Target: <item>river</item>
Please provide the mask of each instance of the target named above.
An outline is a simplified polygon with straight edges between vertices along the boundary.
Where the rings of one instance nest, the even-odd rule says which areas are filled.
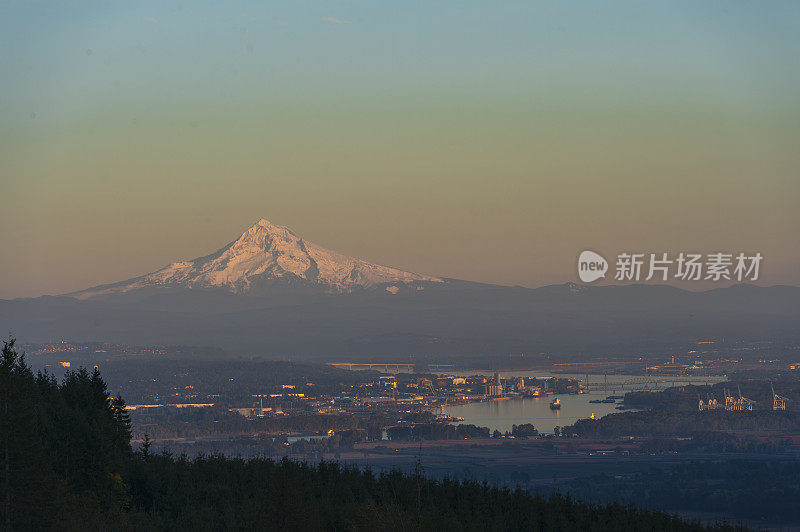
[[[615,408],[622,402],[612,403],[590,403],[591,400],[604,399],[610,395],[623,395],[629,391],[646,389],[657,390],[676,385],[691,384],[699,385],[712,384],[726,380],[723,376],[691,377],[612,375],[593,375],[589,374],[590,391],[584,394],[574,395],[561,394],[557,396],[562,405],[560,410],[551,410],[549,405],[555,396],[503,400],[472,403],[447,407],[445,411],[452,416],[464,418],[463,423],[487,427],[492,431],[510,432],[515,424],[531,423],[542,433],[554,433],[554,427],[574,424],[576,420],[588,418],[593,414],[597,418],[611,413],[620,412]],[[585,381],[587,375],[561,374],[552,374],[544,375],[540,372],[511,371],[499,373],[502,379],[512,376],[574,378]],[[467,375],[483,374],[487,372],[476,371],[463,373]]]

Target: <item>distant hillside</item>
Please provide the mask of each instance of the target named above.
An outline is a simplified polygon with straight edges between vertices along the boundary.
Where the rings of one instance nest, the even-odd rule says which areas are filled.
[[[800,346],[800,288],[787,286],[762,287],[740,285],[703,292],[690,292],[671,287],[650,285],[602,286],[557,285],[533,289],[497,286],[451,280],[426,284],[422,290],[406,285],[391,293],[383,289],[361,290],[345,293],[328,293],[278,285],[266,292],[242,294],[219,288],[156,287],[80,300],[67,296],[0,301],[0,328],[36,343],[59,339],[164,345],[204,345],[221,347],[230,355],[254,355],[294,359],[328,359],[401,358],[432,356],[506,355],[510,353],[548,353],[556,357],[610,353],[631,354],[675,350],[703,339],[725,339],[731,346],[738,341],[771,341],[777,346]]]

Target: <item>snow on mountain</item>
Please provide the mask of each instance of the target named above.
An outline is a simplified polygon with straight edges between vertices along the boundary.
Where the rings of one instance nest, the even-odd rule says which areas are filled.
[[[287,227],[272,224],[263,218],[241,235],[238,239],[210,255],[192,260],[175,262],[155,272],[119,283],[91,288],[71,295],[83,299],[102,294],[122,293],[147,287],[224,288],[236,293],[248,292],[252,284],[260,280],[280,279],[315,284],[330,292],[348,292],[360,288],[367,288],[386,283],[444,282],[441,278],[417,274],[379,265],[340,254],[304,240]]]

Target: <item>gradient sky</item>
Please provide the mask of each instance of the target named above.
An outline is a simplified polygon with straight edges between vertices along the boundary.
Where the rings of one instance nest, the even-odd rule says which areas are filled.
[[[62,293],[153,271],[175,260],[205,255],[227,243],[260,217],[290,227],[308,240],[362,258],[423,273],[488,282],[534,286],[575,280],[575,257],[586,247],[612,256],[621,251],[760,251],[765,257],[761,284],[800,284],[800,2],[374,2],[155,2],[30,2],[0,2],[0,298]]]

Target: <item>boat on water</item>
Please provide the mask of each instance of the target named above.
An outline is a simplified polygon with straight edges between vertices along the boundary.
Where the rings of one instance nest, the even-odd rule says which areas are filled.
[[[555,398],[549,405],[551,410],[560,410],[561,408],[561,404],[558,398]]]

